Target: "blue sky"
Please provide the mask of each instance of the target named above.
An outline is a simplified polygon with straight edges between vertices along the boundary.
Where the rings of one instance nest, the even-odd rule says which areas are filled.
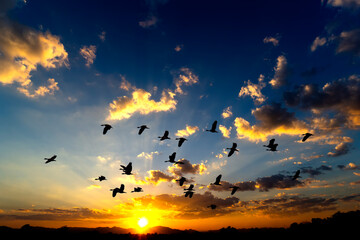
[[[308,220],[312,217],[327,216],[336,211],[359,209],[359,168],[358,131],[360,124],[360,91],[359,62],[360,49],[359,0],[302,1],[298,3],[279,1],[177,1],[173,0],[123,1],[5,1],[0,6],[0,29],[4,34],[0,38],[0,162],[0,188],[3,193],[0,199],[0,223],[11,226],[19,226],[30,221],[38,225],[55,226],[72,225],[77,226],[122,225],[132,227],[135,220],[144,215],[149,219],[149,226],[161,225],[176,227],[181,223],[183,228],[210,229],[231,225],[236,219],[237,227],[286,226],[295,221]],[[186,176],[195,186],[195,196],[190,199],[184,197],[182,188],[174,180]],[[172,152],[177,152],[177,159],[187,160],[184,165],[173,166],[164,162]],[[112,199],[109,189],[126,184],[127,193]],[[134,176],[123,176],[118,169],[129,162],[133,162]],[[279,145],[277,152],[267,152],[263,145],[274,137]],[[227,153],[233,142],[237,142],[239,152],[228,158]],[[224,185],[217,187],[208,185],[221,173]],[[102,123],[109,123],[114,127],[106,135],[102,135]],[[57,154],[57,161],[45,166],[42,159]],[[214,120],[218,121],[218,134],[207,132]],[[172,139],[160,142],[158,138],[167,129]],[[288,180],[299,168],[303,177],[295,181]],[[188,139],[180,149],[174,139],[181,136]],[[315,134],[303,143],[299,140],[306,131]],[[150,127],[139,137],[137,127],[144,124]],[[227,188],[233,184],[241,189],[232,196]],[[129,193],[134,186],[142,186],[144,193]],[[218,205],[217,211],[209,211],[205,203]],[[93,179],[103,174],[108,180],[100,183]]]

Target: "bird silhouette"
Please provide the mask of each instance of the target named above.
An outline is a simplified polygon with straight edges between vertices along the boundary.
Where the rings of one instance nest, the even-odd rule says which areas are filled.
[[[124,184],[121,184],[120,188],[118,188],[110,189],[111,192],[112,190],[112,196],[115,197],[117,193],[125,193],[127,192],[124,192],[125,186]]]
[[[212,125],[211,129],[205,131],[208,131],[214,133],[218,133],[216,130],[217,125],[217,121],[214,121]]]
[[[229,188],[232,188],[231,195],[234,195],[235,193],[239,188],[238,186],[233,186]]]
[[[302,138],[302,142],[305,142],[309,137],[313,135],[314,134],[308,133],[303,134],[304,137]]]
[[[232,156],[235,151],[239,151],[237,148],[236,150],[237,144],[235,143],[234,142],[231,148],[227,148],[225,149],[230,149],[230,151],[228,155],[228,157]]]
[[[135,192],[143,192],[143,189],[140,187],[134,187],[134,190],[130,192],[132,193]]]
[[[50,162],[57,161],[54,159],[58,156],[56,155],[54,155],[50,158],[44,158],[44,160],[48,160],[44,163],[46,164]]]
[[[103,133],[103,135],[105,135],[109,129],[110,130],[112,127],[112,126],[108,124],[103,124],[100,126],[104,126]]]
[[[190,191],[186,191],[188,192],[183,192],[185,193],[185,197],[193,198],[192,197],[194,192]]]
[[[184,163],[179,161],[175,161],[176,153],[177,152],[173,152],[173,154],[169,155],[169,160],[168,160],[164,162],[169,162],[175,164],[184,164]]]
[[[160,142],[161,141],[168,139],[171,139],[167,136],[169,135],[169,131],[165,130],[167,131],[165,131],[163,136],[162,136],[157,137],[160,138]]]
[[[212,210],[216,209],[217,206],[213,204],[212,204],[206,207],[213,209]]]
[[[99,180],[100,182],[104,180],[107,180],[106,177],[101,175],[102,176],[100,176],[94,180]]]
[[[263,145],[263,146],[268,148],[267,151],[277,151],[277,149],[276,149],[278,145],[278,144],[273,143],[275,142],[275,139],[272,139],[270,140],[268,145]]]
[[[191,184],[190,185],[187,189],[183,189],[189,191],[193,191],[194,190],[194,186],[195,185]]]
[[[181,147],[185,140],[186,141],[188,140],[182,137],[180,138],[176,138],[176,140],[179,140],[178,145],[178,147]]]
[[[216,179],[214,183],[209,183],[212,185],[222,185],[220,184],[220,180],[222,176],[220,173],[220,175],[216,177]]]
[[[128,175],[132,175],[131,170],[132,172],[132,162],[128,162],[130,163],[126,166],[122,165],[119,166],[121,166],[120,170],[124,171],[123,172],[122,174]]]
[[[183,185],[186,180],[186,178],[184,177],[179,178],[181,179],[175,180],[178,181],[180,186],[184,186]]]
[[[301,177],[300,174],[300,170],[297,170],[293,177],[292,178],[293,181],[300,177]]]
[[[136,128],[139,128],[138,136],[139,134],[140,136],[145,129],[149,129],[146,125],[142,125]]]

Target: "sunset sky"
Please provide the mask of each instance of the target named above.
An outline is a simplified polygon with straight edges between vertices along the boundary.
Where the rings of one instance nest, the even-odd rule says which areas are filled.
[[[360,0],[304,0],[300,1],[260,0],[222,1],[155,0],[87,1],[5,0],[0,2],[0,225],[19,227],[25,224],[50,227],[72,226],[93,227],[100,226],[138,228],[137,221],[144,217],[149,221],[147,227],[160,226],[183,229],[209,230],[230,226],[238,228],[259,227],[288,227],[291,223],[307,221],[314,217],[327,217],[338,211],[356,210],[360,208]],[[276,152],[267,151],[263,146],[273,137],[279,145]],[[133,176],[122,175],[119,167],[131,162],[133,166]],[[110,189],[125,184],[125,193],[113,198]],[[195,193],[192,198],[185,198],[183,189],[194,183]],[[174,151],[183,165],[165,162]],[[214,120],[218,121],[218,133],[207,132]],[[235,141],[239,151],[228,157],[228,150]],[[170,140],[158,141],[166,129],[170,132]],[[57,154],[56,161],[45,165],[44,158]],[[113,126],[105,136],[102,132],[104,122]],[[209,185],[222,173],[221,186]],[[150,127],[139,136],[137,127],[144,124]],[[183,176],[189,179],[181,188],[176,180]],[[306,142],[301,142],[302,134],[309,132],[313,134]],[[176,137],[188,138],[180,148]],[[298,169],[302,178],[290,180]],[[100,182],[94,179],[103,174],[108,180]],[[238,186],[239,190],[232,196],[230,186]],[[143,187],[143,192],[131,193],[134,187]],[[212,204],[218,205],[216,209],[207,208]]]

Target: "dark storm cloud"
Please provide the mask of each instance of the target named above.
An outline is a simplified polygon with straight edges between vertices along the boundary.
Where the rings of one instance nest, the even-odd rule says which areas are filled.
[[[292,176],[286,176],[282,174],[277,174],[275,175],[270,176],[266,177],[263,177],[256,179],[260,191],[268,191],[271,189],[285,189],[304,185],[305,184],[297,180],[292,180]]]

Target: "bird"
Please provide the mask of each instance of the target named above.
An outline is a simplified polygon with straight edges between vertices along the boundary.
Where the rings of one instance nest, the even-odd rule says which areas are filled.
[[[175,161],[176,153],[177,152],[173,152],[173,154],[171,155],[169,155],[169,160],[165,161],[165,162],[169,162],[175,164],[184,164],[184,163],[179,161]]]
[[[220,173],[220,175],[216,177],[216,179],[214,183],[209,183],[212,185],[222,185],[220,184],[220,180],[222,176]]]
[[[169,135],[169,131],[167,130],[165,131],[163,136],[159,136],[158,138],[160,138],[160,142],[161,141],[168,139],[171,139],[167,136]]]
[[[186,178],[184,177],[179,178],[181,179],[175,180],[178,181],[180,186],[182,186],[186,180]]]
[[[270,148],[266,150],[268,151],[277,151],[277,149],[276,149],[278,145],[279,144],[274,144],[275,140],[276,139],[272,139],[270,140],[268,145],[262,145],[265,147]]]
[[[235,193],[239,188],[238,186],[233,186],[229,188],[232,188],[231,195],[234,195]]]
[[[140,187],[134,187],[134,190],[130,192],[132,193],[135,192],[143,192],[143,189]]]
[[[216,130],[217,125],[217,121],[214,121],[212,125],[211,129],[205,131],[208,131],[214,133],[218,133]]]
[[[213,209],[212,210],[216,209],[217,206],[213,204],[212,204],[206,207]]]
[[[110,130],[112,127],[112,126],[108,124],[103,124],[100,126],[104,126],[103,133],[103,135],[105,135],[109,129]]]
[[[123,173],[121,174],[132,175],[131,170],[132,172],[132,162],[128,162],[130,163],[126,166],[122,165],[119,165],[122,167],[119,169],[123,171]]]
[[[302,134],[304,137],[302,138],[302,142],[305,142],[309,137],[313,135],[314,134],[308,133]]]
[[[124,184],[121,184],[120,188],[116,188],[112,189],[109,190],[113,192],[112,195],[114,197],[115,197],[117,193],[125,193],[127,192],[124,192],[125,186]]]
[[[94,180],[99,180],[100,182],[104,180],[107,180],[106,177],[101,175],[102,176],[100,176]]]
[[[139,134],[140,136],[145,129],[149,129],[146,125],[142,125],[136,128],[139,128],[138,136]]]
[[[54,159],[58,156],[56,155],[54,155],[50,158],[44,158],[44,160],[48,160],[44,163],[46,164],[53,161],[57,161]]]
[[[190,185],[187,189],[183,189],[189,191],[193,191],[194,190],[194,186],[195,185],[191,184]]]
[[[235,151],[239,151],[237,148],[236,150],[237,144],[235,143],[234,142],[231,148],[227,148],[225,149],[230,149],[230,151],[228,155],[228,157],[232,156]]]
[[[189,198],[192,198],[194,192],[190,191],[186,191],[188,192],[183,192],[185,193],[185,197],[188,197],[189,195]]]
[[[293,177],[292,178],[293,181],[300,177],[300,170],[297,170]]]
[[[179,140],[178,145],[178,147],[181,147],[185,140],[186,142],[187,140],[188,139],[181,137],[180,138],[176,138],[176,140]]]

